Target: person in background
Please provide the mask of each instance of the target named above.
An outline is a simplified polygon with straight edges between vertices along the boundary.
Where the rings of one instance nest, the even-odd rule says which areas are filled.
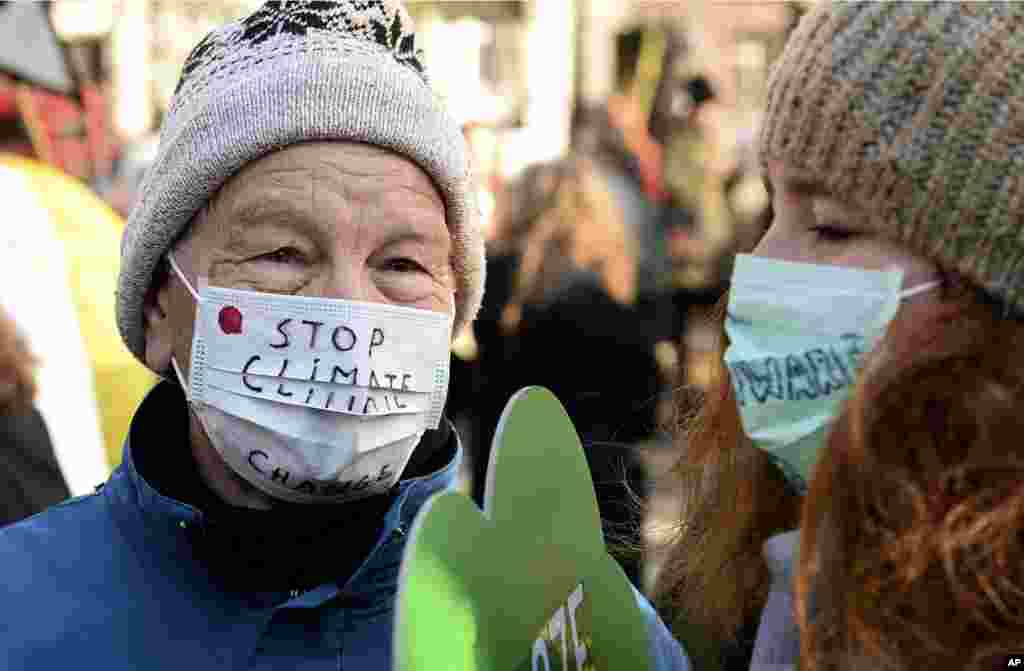
[[[0,526],[11,524],[41,511],[70,497],[70,493],[56,460],[44,421],[34,406],[36,387],[34,377],[35,359],[10,316],[0,309]]]
[[[560,399],[579,433],[590,465],[602,518],[610,543],[621,548],[639,545],[637,520],[633,514],[634,496],[644,493],[643,468],[633,447],[655,433],[655,412],[661,386],[654,350],[654,337],[637,308],[637,252],[622,215],[601,174],[588,158],[571,157],[555,171],[550,207],[540,213],[523,238],[509,298],[500,320],[503,331],[515,338],[515,357],[509,376],[513,390],[533,384],[547,387]],[[619,559],[635,585],[640,585],[640,557],[634,552]]]
[[[573,130],[575,152],[591,158],[619,210],[636,250],[637,294],[633,310],[646,335],[654,334],[658,385],[665,390],[681,381],[685,372],[681,363],[686,360],[682,334],[686,332],[690,296],[674,285],[681,257],[676,242],[682,235],[692,248],[700,212],[674,194],[669,179],[674,164],[669,163],[668,144],[681,128],[696,125],[706,103],[715,97],[709,82],[702,77],[681,81],[677,75],[688,49],[681,33],[661,26],[648,26],[625,31],[616,38],[616,88],[603,107],[592,109],[580,106],[575,112]],[[655,402],[657,426],[663,424],[672,416],[672,398],[667,395]]]
[[[483,239],[477,223],[464,137],[429,84],[410,18],[401,4],[387,0],[267,2],[250,15],[213,30],[189,54],[162,130],[160,148],[123,236],[116,317],[125,345],[163,381],[142,401],[132,420],[121,464],[100,491],[0,530],[0,632],[0,667],[7,669],[64,668],[83,660],[105,669],[391,669],[395,600],[403,551],[413,519],[429,496],[453,486],[461,445],[444,412],[451,335],[473,320],[483,292]],[[648,626],[653,669],[683,669],[681,650],[640,593],[635,594]]]
[[[707,257],[713,251],[708,246],[705,217],[720,216],[722,199],[715,193],[714,176],[710,173],[707,154],[709,127],[706,111],[717,99],[710,81],[698,75],[685,80],[674,92],[666,84],[652,119],[652,126],[666,146],[666,178],[669,194],[661,211],[660,228],[663,234],[667,266],[664,290],[651,294],[649,311],[657,316],[660,327],[659,340],[674,347],[675,370],[669,375],[680,384],[687,381],[688,350],[686,346],[687,330],[721,296],[722,286],[716,282],[708,284],[697,279],[707,272]]]
[[[493,439],[501,414],[512,395],[517,391],[520,380],[517,370],[519,363],[517,332],[503,324],[503,316],[512,298],[518,270],[529,234],[544,212],[553,207],[561,166],[553,162],[529,165],[519,178],[504,191],[498,203],[493,237],[487,241],[486,277],[483,302],[472,327],[478,351],[477,362],[477,383],[472,404],[473,434],[469,459],[472,472],[472,497],[479,505],[483,505],[488,462]]]
[[[665,163],[666,198],[670,200],[675,211],[666,212],[666,234],[672,233],[670,227],[676,226],[690,230],[691,234],[700,235],[703,218],[722,216],[716,212],[704,212],[709,207],[719,207],[719,203],[708,199],[721,184],[721,176],[715,173],[713,137],[718,102],[716,92],[710,81],[702,75],[695,75],[678,84],[675,91],[668,90],[663,94],[670,101],[659,105],[652,116],[652,132],[665,147]],[[681,283],[676,279],[673,285]]]
[[[773,71],[759,146],[760,162],[772,194],[773,221],[751,255],[737,257],[727,299],[717,307],[720,346],[701,408],[684,426],[676,475],[683,506],[671,557],[660,572],[655,601],[699,669],[797,669],[832,669],[990,668],[985,664],[1021,641],[1021,470],[1017,443],[1024,392],[1019,365],[1024,294],[1024,186],[1018,166],[1024,151],[1024,118],[1012,112],[1019,104],[1024,10],[1020,3],[819,3],[803,18]],[[794,612],[797,550],[804,561],[801,616]]]
[[[707,110],[715,103],[716,95],[710,83],[704,76],[695,76],[685,81],[676,97],[675,114],[666,119],[667,112],[659,116],[658,130],[667,146],[666,155],[667,206],[663,208],[661,224],[669,267],[668,293],[672,294],[672,304],[683,326],[690,302],[706,302],[709,295],[717,297],[720,293],[717,283],[710,286],[699,280],[709,252],[707,239],[708,218],[723,217],[726,202],[723,183],[722,193],[718,193],[717,176],[712,173],[709,152],[710,118]],[[678,331],[674,336],[681,336],[684,331]]]
[[[595,107],[579,106],[573,111],[573,145],[575,154],[589,157],[601,174],[619,210],[636,250],[637,290],[647,296],[662,289],[669,269],[661,228],[664,208],[669,195],[665,181],[664,149],[661,139],[651,133],[651,106],[647,99],[653,97],[665,70],[682,47],[678,39],[669,39],[659,29],[634,28],[616,37],[616,66],[614,90],[603,105]],[[665,42],[671,47],[658,51]]]

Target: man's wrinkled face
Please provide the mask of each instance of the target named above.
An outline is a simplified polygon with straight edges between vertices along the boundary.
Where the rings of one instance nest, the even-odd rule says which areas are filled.
[[[320,142],[293,146],[255,161],[230,180],[195,221],[187,237],[173,249],[176,260],[194,287],[201,275],[213,286],[286,294],[375,302],[453,313],[451,247],[443,200],[428,175],[408,159],[386,150],[358,143]],[[165,280],[146,305],[147,363],[159,370],[167,370],[173,353],[187,379],[196,303],[176,276]]]

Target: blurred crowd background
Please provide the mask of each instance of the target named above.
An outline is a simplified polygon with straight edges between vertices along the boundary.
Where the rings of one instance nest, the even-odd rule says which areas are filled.
[[[489,446],[502,408],[514,390],[531,383],[550,387],[566,405],[588,453],[602,511],[625,568],[637,585],[651,580],[657,553],[640,549],[657,531],[657,515],[650,516],[645,536],[637,531],[634,512],[638,498],[658,504],[657,473],[671,458],[670,430],[683,398],[700,390],[709,341],[703,317],[724,290],[735,252],[751,249],[771,217],[753,151],[770,65],[808,3],[713,0],[495,0],[409,2],[436,89],[462,124],[471,147],[489,250],[487,291],[480,319],[454,345],[449,413],[461,428],[467,450],[463,489],[482,501]],[[154,381],[121,345],[112,319],[119,234],[157,147],[159,126],[187,54],[209,29],[256,9],[259,0],[61,0],[41,3],[0,2],[0,188],[8,211],[0,271],[8,273],[1,304],[38,367],[34,402],[44,421],[60,473],[73,494],[85,493],[117,463],[132,410]]]

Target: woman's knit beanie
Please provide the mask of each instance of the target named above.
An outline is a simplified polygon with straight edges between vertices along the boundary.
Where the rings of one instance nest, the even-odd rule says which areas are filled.
[[[474,318],[481,302],[484,279],[484,245],[470,177],[469,153],[459,125],[446,111],[429,84],[408,14],[396,0],[284,0],[267,2],[252,15],[211,32],[194,49],[183,66],[182,75],[162,127],[158,154],[145,180],[123,236],[117,302],[117,322],[126,345],[140,360],[145,361],[143,303],[158,263],[196,215],[225,182],[247,164],[278,149],[305,141],[338,140],[362,142],[395,151],[419,165],[433,180],[445,201],[456,283],[456,310],[453,334]]]
[[[804,17],[792,35],[772,75],[760,144],[762,169],[771,160],[779,160],[820,183],[839,198],[869,209],[879,230],[938,263],[944,269],[957,272],[1005,304],[1007,311],[1024,316],[1024,2],[833,2],[823,1]]]

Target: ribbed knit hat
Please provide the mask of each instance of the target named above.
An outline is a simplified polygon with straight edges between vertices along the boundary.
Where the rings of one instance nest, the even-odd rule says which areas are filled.
[[[1009,311],[1024,316],[1024,2],[891,2],[821,2],[805,17],[793,33],[770,79],[766,118],[761,132],[760,159],[764,169],[768,160],[780,160],[819,181],[838,197],[869,208],[880,231],[948,269],[959,273],[1005,303]]]
[[[117,303],[118,326],[128,347],[144,363],[143,302],[159,261],[217,190],[245,165],[277,149],[305,141],[330,140],[358,141],[386,148],[408,157],[430,175],[445,200],[447,222],[452,239],[456,292],[455,333],[474,318],[483,296],[484,248],[470,176],[469,153],[460,127],[444,108],[429,85],[408,14],[396,0],[284,0],[267,2],[254,14],[209,33],[189,55],[162,128],[158,154],[147,175],[123,236]]]

